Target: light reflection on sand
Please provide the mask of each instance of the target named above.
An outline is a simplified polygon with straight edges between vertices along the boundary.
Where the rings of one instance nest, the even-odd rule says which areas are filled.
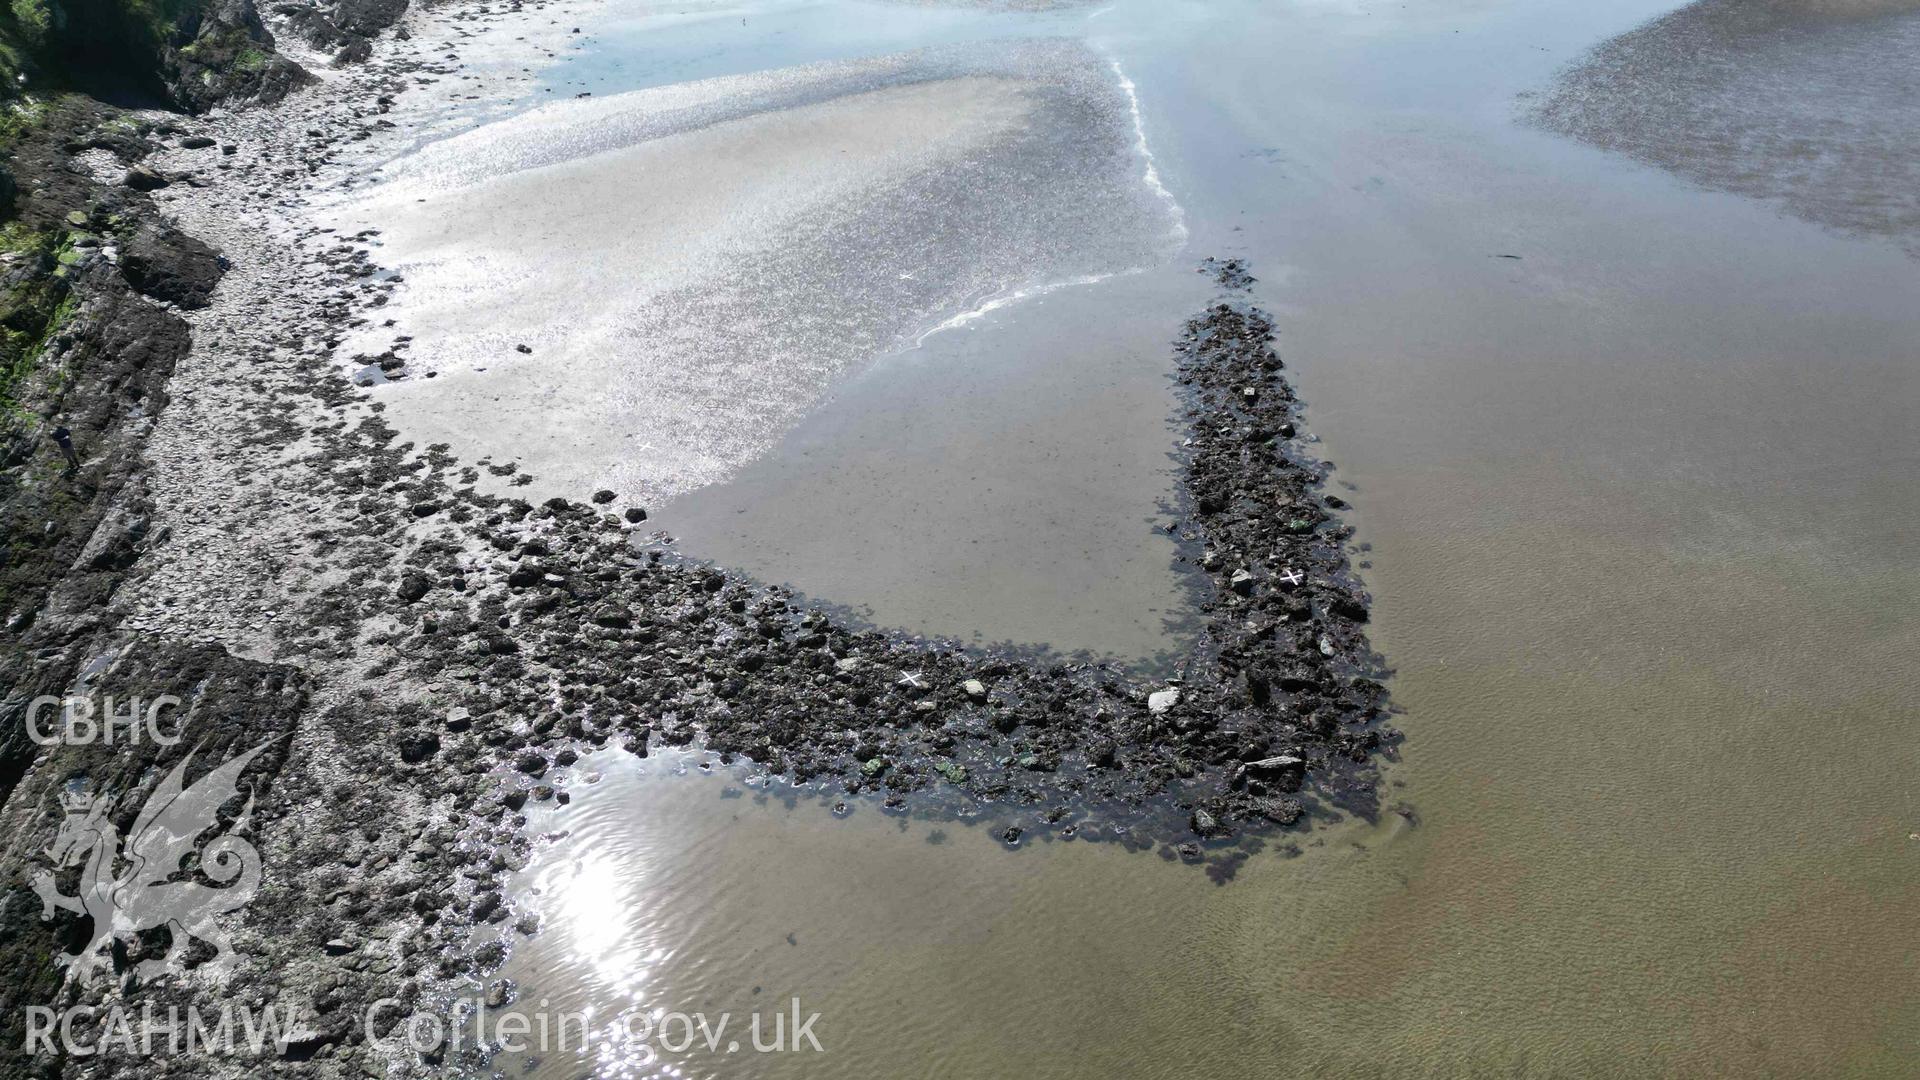
[[[821,65],[557,104],[433,145],[387,169],[387,179],[344,211],[351,222],[383,229],[381,260],[407,280],[391,311],[398,325],[373,329],[348,347],[371,356],[409,334],[410,381],[378,391],[396,425],[418,443],[448,442],[464,457],[515,461],[538,479],[531,493],[582,496],[603,486],[646,504],[719,480],[763,452],[844,374],[987,297],[1134,268],[1163,253],[1178,212],[1163,189],[1142,191],[1125,100],[1104,64],[1082,46],[1039,43],[968,55],[960,51]]]

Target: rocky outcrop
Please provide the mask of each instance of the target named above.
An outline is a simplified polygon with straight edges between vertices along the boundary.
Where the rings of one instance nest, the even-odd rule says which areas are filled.
[[[19,0],[0,13],[0,94],[68,89],[107,99],[147,99],[195,114],[222,103],[275,102],[313,77],[301,67],[281,55],[253,0],[189,0],[156,6],[129,0]]]
[[[297,35],[315,48],[332,52],[335,64],[359,62],[367,58],[371,50],[371,38],[395,24],[408,8],[408,0],[336,0],[328,6],[305,2],[279,3],[272,10],[287,30]]]
[[[109,265],[89,269],[69,294],[74,310],[51,340],[19,399],[31,422],[11,422],[0,464],[0,539],[7,555],[0,573],[0,635],[0,678],[9,708],[19,697],[60,692],[82,659],[79,646],[101,627],[106,604],[153,538],[146,529],[151,512],[139,475],[141,442],[166,399],[166,381],[191,344],[185,323],[135,294]],[[0,719],[0,797],[5,797],[8,776],[23,765],[33,749],[17,741],[18,727]],[[70,468],[48,433],[55,423],[69,429],[79,465]]]
[[[407,9],[409,0],[336,0],[330,15],[332,23],[343,31],[369,37],[393,25]]]
[[[129,282],[142,293],[189,309],[206,307],[222,272],[220,257],[205,244],[163,224],[144,223],[135,230],[120,252],[119,266]]]
[[[41,853],[61,823],[62,795],[79,790],[107,799],[111,823],[124,835],[164,774],[196,753],[196,770],[259,746],[242,782],[249,795],[249,836],[269,825],[286,834],[285,818],[333,799],[310,769],[282,784],[296,724],[309,713],[305,675],[291,666],[241,659],[221,646],[135,633],[120,624],[114,603],[167,539],[155,520],[145,446],[193,333],[174,309],[207,306],[225,269],[217,252],[167,222],[146,191],[199,179],[148,169],[142,161],[160,135],[189,150],[219,145],[172,124],[132,118],[80,95],[44,93],[47,88],[125,91],[193,113],[221,103],[274,100],[311,77],[280,56],[250,0],[177,0],[151,5],[122,0],[18,0],[0,12],[0,99],[18,94],[0,128],[0,811],[10,845],[0,860],[0,957],[13,977],[0,991],[0,1076],[117,1075],[24,1051],[24,1006],[98,1000],[64,979],[58,960],[102,929],[98,919],[65,913],[44,921],[32,874],[53,871],[60,896],[78,895],[75,867],[54,868]],[[36,698],[126,694],[174,696],[194,719],[193,739],[183,744],[143,740],[45,746],[27,723]],[[308,927],[320,912],[298,878],[267,882],[252,907],[273,925]],[[169,947],[166,932],[118,935],[107,966],[151,964]],[[364,741],[390,724],[383,714],[337,719]],[[437,741],[428,733],[400,743],[399,760],[431,758]],[[163,1008],[183,992],[144,981]],[[309,1040],[289,1044],[289,1056],[322,1048]],[[368,822],[388,809],[363,798]]]
[[[97,184],[66,166],[71,146],[89,144],[113,114],[98,105],[69,101],[16,144],[7,165],[25,191],[9,226],[18,246],[6,253],[0,355],[6,370],[0,417],[0,669],[0,800],[4,798],[35,751],[12,718],[24,702],[41,693],[61,694],[85,660],[88,642],[103,629],[106,605],[155,538],[148,530],[151,508],[141,474],[143,441],[166,403],[168,379],[192,345],[187,324],[148,296],[188,305],[206,302],[221,269],[211,250],[163,224],[148,197],[130,189]],[[130,155],[145,152],[136,128],[119,128],[107,143]],[[114,264],[111,247],[140,252],[135,267]],[[64,427],[73,452],[71,463],[53,435]]]
[[[91,928],[85,919],[64,912],[52,920],[40,919],[42,904],[30,885],[34,873],[53,869],[25,839],[52,837],[62,816],[61,792],[78,790],[109,800],[108,820],[125,837],[162,776],[192,754],[194,780],[208,768],[260,745],[240,783],[252,800],[249,831],[290,812],[291,802],[275,785],[287,761],[290,734],[307,701],[307,685],[295,669],[236,658],[217,647],[135,638],[94,655],[87,675],[77,685],[56,687],[99,699],[134,692],[152,700],[164,695],[179,699],[167,715],[204,717],[193,738],[169,745],[151,740],[31,747],[47,755],[19,793],[0,807],[0,829],[21,846],[9,853],[8,872],[0,877],[0,958],[10,976],[0,987],[0,1073],[10,1076],[107,1075],[59,1070],[56,1060],[23,1053],[26,1006],[77,1001],[78,987],[64,983],[56,958],[81,948]],[[129,966],[160,957],[171,942],[164,933],[128,934],[114,945]],[[0,699],[0,729],[12,741],[25,726],[23,690]],[[79,867],[54,870],[54,886],[65,896],[79,892]],[[298,888],[297,880],[280,889],[267,888],[254,903],[270,910]],[[237,799],[223,820],[231,822],[240,809]],[[22,780],[18,771],[7,775],[10,784]]]
[[[199,113],[217,104],[247,101],[273,104],[314,77],[303,68],[276,53],[274,38],[264,24],[252,0],[207,0],[201,5],[191,5],[168,32],[157,55],[160,75],[175,106],[189,112]]]

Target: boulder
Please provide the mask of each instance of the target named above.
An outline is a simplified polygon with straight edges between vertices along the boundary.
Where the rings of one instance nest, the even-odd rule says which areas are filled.
[[[371,58],[372,46],[370,39],[357,34],[347,33],[342,36],[343,43],[334,53],[330,62],[333,67],[344,67],[363,62]]]
[[[153,191],[169,186],[170,181],[158,172],[144,165],[135,165],[127,171],[123,179],[126,186],[139,191]]]
[[[630,612],[617,604],[608,603],[595,610],[591,620],[598,626],[611,629],[626,629],[632,626],[632,618]]]
[[[1189,824],[1194,833],[1202,837],[1211,838],[1222,834],[1226,832],[1217,819],[1205,809],[1195,806],[1190,816]]]
[[[220,256],[206,244],[175,229],[149,223],[141,226],[121,250],[119,265],[127,281],[143,294],[190,309],[204,308],[210,303],[211,295],[225,269]]]
[[[411,731],[402,735],[399,741],[400,758],[408,764],[418,764],[430,758],[439,751],[441,745],[438,736],[430,732],[420,731]]]
[[[392,25],[407,9],[409,0],[339,0],[332,8],[329,21],[338,28],[353,34],[371,36]]]
[[[403,575],[396,589],[396,596],[404,602],[413,603],[424,597],[431,587],[431,581],[422,573],[411,571]]]

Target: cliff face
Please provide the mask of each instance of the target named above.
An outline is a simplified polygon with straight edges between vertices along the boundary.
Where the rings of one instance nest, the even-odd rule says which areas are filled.
[[[198,114],[218,104],[272,103],[313,78],[302,66],[282,56],[255,0],[11,0],[0,7],[0,99],[29,90],[74,90],[114,104],[156,106]],[[408,0],[286,0],[271,6],[283,26],[315,48],[331,52],[337,65],[366,59],[371,38],[394,24],[408,7]]]
[[[199,113],[221,102],[276,101],[312,77],[298,65],[277,54],[274,40],[252,0],[17,0],[0,10],[0,76],[10,94],[26,89],[73,90],[115,103],[159,106]]]
[[[23,737],[20,708],[34,693],[61,693],[91,639],[106,630],[106,605],[150,543],[143,442],[166,403],[166,381],[192,345],[189,327],[175,310],[205,306],[224,269],[219,254],[168,224],[146,192],[168,182],[140,164],[158,137],[183,135],[180,127],[123,114],[115,105],[132,104],[186,113],[275,101],[313,77],[279,54],[253,0],[12,0],[0,6],[0,687],[0,800],[35,752]],[[402,13],[406,0],[346,0],[347,5],[288,19],[309,39],[347,36],[336,19],[371,33]],[[104,154],[124,173],[118,179],[96,180]],[[92,154],[92,169],[75,160]]]

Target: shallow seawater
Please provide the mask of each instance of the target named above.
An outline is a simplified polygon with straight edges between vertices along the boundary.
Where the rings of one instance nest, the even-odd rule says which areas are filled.
[[[763,0],[723,1],[677,5],[617,5],[584,29],[588,47],[543,72],[537,92],[552,95],[620,93],[643,87],[675,84],[719,76],[820,62],[854,60],[907,50],[1049,36],[1079,38],[1089,8],[1080,4],[1037,3],[1029,8],[991,3],[837,2],[768,3]]]
[[[1048,461],[1061,461],[1059,504],[1130,486],[1140,499],[1089,512],[1116,547],[1068,552],[1093,568],[1153,560],[1126,520],[1148,523],[1172,474],[1152,457],[1173,403],[1153,360],[1203,294],[1181,263],[1200,254],[1248,257],[1282,329],[1281,348],[1352,512],[1406,742],[1387,797],[1414,815],[1319,826],[1294,858],[1255,857],[1226,885],[1152,854],[1072,842],[1004,850],[981,830],[724,795],[730,779],[636,776],[578,796],[544,866],[592,866],[610,945],[570,936],[565,887],[521,897],[551,922],[509,962],[508,974],[548,997],[741,1012],[768,995],[819,1012],[824,1054],[665,1061],[689,1076],[833,1071],[846,1076],[1903,1076],[1920,1057],[1920,813],[1912,719],[1920,709],[1920,497],[1911,480],[1920,452],[1919,265],[1904,224],[1865,230],[1802,207],[1792,131],[1823,110],[1860,121],[1820,163],[1874,159],[1865,141],[1897,139],[1912,101],[1871,98],[1893,75],[1854,78],[1822,48],[1876,56],[1851,29],[1795,32],[1722,55],[1728,87],[1764,83],[1769,62],[1796,73],[1790,112],[1675,106],[1686,87],[1661,77],[1582,84],[1582,73],[1673,5],[1467,0],[1418,5],[1126,1],[1042,16],[1127,73],[1160,180],[1181,209],[1186,246],[1148,269],[1002,306],[962,326],[864,358],[730,482],[661,505],[719,551],[887,623],[1072,646],[1032,603],[987,597],[1069,586],[1072,578],[1031,574],[1062,549],[997,528],[1044,512]],[[1607,149],[1542,128],[1534,111],[1573,84],[1589,108],[1661,155]],[[1827,207],[1911,198],[1846,171],[1820,188]],[[637,990],[592,965],[630,942],[651,951]],[[1145,618],[1113,637],[1144,641],[1158,601],[1109,605]],[[1722,182],[1726,131],[1740,132],[1742,183]],[[1073,392],[1110,396],[1095,417],[1058,402]],[[988,572],[939,575],[975,545]],[[583,1062],[548,1059],[534,1076],[583,1075]]]
[[[529,1032],[487,1063],[498,1075],[549,1078],[953,1074],[1046,1075],[1077,1059],[1089,1070],[1138,1074],[1130,1046],[1096,1044],[1104,1017],[1059,1011],[1093,991],[1118,1010],[1152,1000],[1156,969],[1215,935],[1205,925],[1163,925],[1158,909],[1134,910],[1131,899],[1144,884],[1186,903],[1259,903],[1255,891],[1220,891],[1194,868],[1111,844],[1042,839],[1008,850],[990,837],[987,822],[929,821],[889,814],[864,799],[838,815],[820,795],[766,784],[749,769],[719,765],[708,755],[667,751],[642,759],[616,750],[585,756],[558,781],[572,801],[531,805],[528,831],[550,838],[516,878],[516,894],[542,913],[538,934],[520,940],[500,976],[512,982],[512,999],[463,1022],[460,1046],[499,1035],[509,1013],[530,1018]],[[1184,1061],[1191,1068],[1222,1070],[1255,1047],[1230,1035],[1230,1015],[1205,1023],[1218,1048]],[[1257,879],[1284,865],[1294,874],[1349,855],[1318,849],[1268,858]],[[795,1031],[796,1004],[816,1041],[763,1051],[778,1030]],[[1064,951],[1081,962],[1062,970],[1039,961]],[[1194,1018],[1170,1001],[1168,1027]]]
[[[729,480],[671,500],[653,516],[684,551],[794,586],[809,598],[841,607],[858,621],[969,641],[1118,657],[1141,671],[1164,671],[1183,659],[1195,633],[1189,589],[1206,584],[1169,571],[1177,552],[1166,525],[1178,520],[1176,388],[1168,377],[1170,333],[1211,295],[1189,266],[1070,287],[1020,302],[1005,314],[931,335],[915,347],[887,356],[847,383],[766,455]]]

